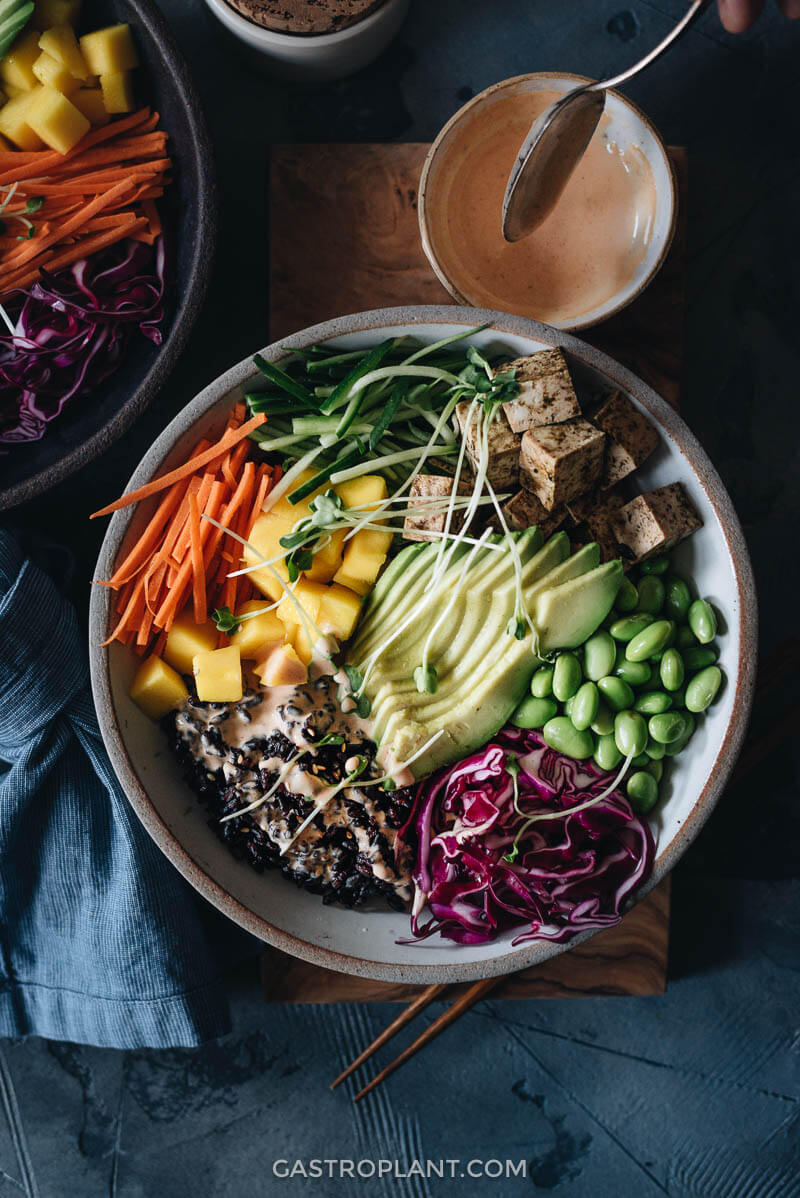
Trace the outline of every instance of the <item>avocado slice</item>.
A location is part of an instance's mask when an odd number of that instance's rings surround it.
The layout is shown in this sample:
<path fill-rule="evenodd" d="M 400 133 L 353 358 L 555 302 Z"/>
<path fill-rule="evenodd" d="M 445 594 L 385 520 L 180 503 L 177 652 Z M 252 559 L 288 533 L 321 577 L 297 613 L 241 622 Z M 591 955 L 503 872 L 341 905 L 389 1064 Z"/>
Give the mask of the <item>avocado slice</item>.
<path fill-rule="evenodd" d="M 617 559 L 598 566 L 590 571 L 557 586 L 544 588 L 534 599 L 533 620 L 538 632 L 538 651 L 544 654 L 560 649 L 575 648 L 584 642 L 606 618 L 614 604 L 623 576 L 622 562 Z"/>

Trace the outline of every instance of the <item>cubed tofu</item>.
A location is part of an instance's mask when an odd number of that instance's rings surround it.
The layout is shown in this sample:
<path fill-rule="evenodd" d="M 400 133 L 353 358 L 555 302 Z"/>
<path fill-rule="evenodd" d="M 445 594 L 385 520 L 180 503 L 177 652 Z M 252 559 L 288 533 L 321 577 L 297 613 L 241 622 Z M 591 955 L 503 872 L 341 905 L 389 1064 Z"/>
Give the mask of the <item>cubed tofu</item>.
<path fill-rule="evenodd" d="M 256 672 L 265 686 L 295 686 L 304 683 L 308 676 L 307 666 L 301 661 L 293 647 L 287 644 L 275 649 L 260 665 L 256 666 Z"/>
<path fill-rule="evenodd" d="M 49 87 L 43 87 L 33 93 L 25 114 L 25 120 L 32 130 L 51 148 L 63 154 L 72 149 L 91 128 L 89 121 L 65 96 Z"/>
<path fill-rule="evenodd" d="M 32 21 L 33 26 L 38 30 L 46 30 L 54 26 L 70 25 L 74 28 L 78 25 L 80 14 L 81 0 L 35 0 L 35 6 Z"/>
<path fill-rule="evenodd" d="M 24 91 L 30 91 L 39 85 L 32 67 L 41 53 L 38 43 L 39 35 L 36 30 L 29 30 L 21 34 L 0 61 L 0 78 L 5 85 L 10 85 Z"/>
<path fill-rule="evenodd" d="M 702 526 L 702 521 L 681 483 L 673 483 L 636 497 L 622 506 L 612 519 L 612 528 L 623 557 L 631 561 L 640 561 L 665 552 Z"/>
<path fill-rule="evenodd" d="M 518 531 L 537 526 L 545 539 L 559 529 L 567 517 L 567 510 L 563 503 L 549 512 L 534 494 L 522 489 L 504 504 L 502 509 L 509 528 L 514 531 Z"/>
<path fill-rule="evenodd" d="M 522 486 L 536 494 L 547 510 L 552 510 L 559 504 L 568 502 L 592 487 L 599 477 L 603 465 L 605 434 L 584 418 L 576 418 L 560 424 L 538 427 L 524 433 L 522 439 L 520 466 Z"/>
<path fill-rule="evenodd" d="M 24 92 L 8 101 L 0 110 L 0 133 L 19 149 L 26 151 L 40 150 L 44 148 L 44 142 L 33 130 L 27 122 L 28 111 L 31 101 L 37 93 L 33 92 Z"/>
<path fill-rule="evenodd" d="M 349 589 L 335 583 L 326 589 L 320 607 L 317 622 L 322 632 L 333 636 L 340 642 L 348 641 L 354 631 L 361 609 L 361 597 Z"/>
<path fill-rule="evenodd" d="M 92 126 L 99 127 L 108 123 L 109 116 L 104 103 L 101 88 L 80 88 L 70 95 L 70 101 L 90 122 Z"/>
<path fill-rule="evenodd" d="M 74 77 L 64 65 L 43 50 L 34 63 L 33 72 L 40 83 L 45 87 L 49 87 L 65 95 L 69 95 L 78 89 L 80 81 Z"/>
<path fill-rule="evenodd" d="M 201 702 L 239 702 L 243 695 L 243 683 L 240 653 L 238 646 L 230 645 L 223 648 L 200 652 L 195 655 L 193 662 L 193 672 L 198 698 Z"/>
<path fill-rule="evenodd" d="M 140 665 L 134 678 L 130 691 L 130 698 L 152 719 L 161 719 L 188 698 L 188 690 L 179 674 L 157 656 L 151 656 Z"/>
<path fill-rule="evenodd" d="M 362 596 L 366 595 L 372 588 L 385 561 L 386 555 L 394 537 L 391 531 L 362 529 L 346 542 L 342 565 L 334 577 L 335 583 L 347 588 Z"/>
<path fill-rule="evenodd" d="M 194 657 L 199 653 L 215 649 L 218 641 L 218 630 L 211 619 L 202 624 L 196 624 L 192 608 L 186 608 L 175 619 L 168 633 L 164 650 L 164 656 L 167 662 L 182 674 L 192 675 Z"/>
<path fill-rule="evenodd" d="M 417 475 L 413 480 L 408 499 L 409 507 L 420 510 L 407 513 L 404 523 L 403 536 L 406 540 L 419 541 L 429 541 L 442 539 L 432 534 L 444 532 L 447 514 L 447 509 L 442 501 L 448 500 L 453 490 L 453 478 L 446 475 L 431 475 Z M 464 520 L 464 507 L 453 511 L 450 526 L 450 533 L 456 533 L 462 528 Z M 472 492 L 472 485 L 466 480 L 459 480 L 458 494 L 467 496 Z M 435 511 L 430 510 L 430 500 L 440 500 Z"/>
<path fill-rule="evenodd" d="M 596 426 L 604 431 L 607 437 L 605 461 L 600 481 L 601 489 L 610 488 L 642 465 L 659 444 L 659 434 L 654 426 L 633 404 L 625 395 L 616 390 L 603 404 L 592 420 Z"/>
<path fill-rule="evenodd" d="M 578 527 L 576 537 L 584 542 L 595 541 L 600 547 L 603 562 L 620 557 L 620 553 L 613 527 L 613 518 L 625 502 L 620 492 L 596 490 L 566 504 L 569 515 Z"/>
<path fill-rule="evenodd" d="M 86 83 L 90 74 L 82 54 L 73 28 L 69 25 L 64 24 L 51 27 L 42 33 L 38 41 L 39 48 L 64 66 L 79 83 Z"/>
<path fill-rule="evenodd" d="M 273 649 L 278 647 L 285 642 L 285 629 L 275 610 L 264 610 L 266 604 L 261 600 L 255 600 L 244 603 L 235 615 L 241 620 L 239 629 L 230 636 L 230 643 L 238 647 L 242 659 L 258 661 L 264 660 Z M 242 620 L 243 615 L 249 617 Z"/>
<path fill-rule="evenodd" d="M 518 488 L 520 473 L 520 437 L 512 431 L 503 412 L 498 410 L 488 429 L 488 456 L 487 479 L 495 491 L 506 491 Z M 482 426 L 481 405 L 473 410 L 471 420 L 469 416 L 471 404 L 462 401 L 455 409 L 463 437 L 466 429 L 466 454 L 473 470 L 478 471 L 479 455 L 479 444 L 478 435 Z"/>
<path fill-rule="evenodd" d="M 327 585 L 302 577 L 291 589 L 291 596 L 285 595 L 276 610 L 277 617 L 284 625 L 293 625 L 301 623 L 298 607 L 301 608 L 307 620 L 313 624 L 317 623 L 320 607 L 327 589 Z"/>
<path fill-rule="evenodd" d="M 565 357 L 561 349 L 555 348 L 540 351 L 499 367 L 495 373 L 515 369 L 515 376 L 520 388 L 519 393 L 515 399 L 505 402 L 502 406 L 512 432 L 521 433 L 531 428 L 563 422 L 581 415 L 581 410 Z"/>
<path fill-rule="evenodd" d="M 80 49 L 89 72 L 94 75 L 115 74 L 133 69 L 138 65 L 138 59 L 129 24 L 119 24 L 94 31 L 80 38 Z"/>
<path fill-rule="evenodd" d="M 130 71 L 121 71 L 100 74 L 99 79 L 105 109 L 110 114 L 119 114 L 133 111 L 135 106 L 135 100 L 132 76 Z"/>

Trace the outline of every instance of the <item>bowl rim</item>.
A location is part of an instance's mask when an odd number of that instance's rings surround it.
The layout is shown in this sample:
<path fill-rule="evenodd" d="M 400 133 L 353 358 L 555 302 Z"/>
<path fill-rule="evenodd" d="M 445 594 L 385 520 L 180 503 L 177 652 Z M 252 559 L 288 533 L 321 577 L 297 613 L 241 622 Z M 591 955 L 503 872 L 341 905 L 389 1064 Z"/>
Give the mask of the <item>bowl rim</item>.
<path fill-rule="evenodd" d="M 53 465 L 39 469 L 6 489 L 0 488 L 0 511 L 12 508 L 47 491 L 101 454 L 126 431 L 156 397 L 176 364 L 199 314 L 209 283 L 216 241 L 217 219 L 217 188 L 213 166 L 214 156 L 204 110 L 187 62 L 165 18 L 153 0 L 125 0 L 136 15 L 137 22 L 146 29 L 169 65 L 174 87 L 188 116 L 194 135 L 189 144 L 187 156 L 194 160 L 199 184 L 197 203 L 204 215 L 190 249 L 190 262 L 186 286 L 178 298 L 166 337 L 154 362 L 135 390 L 123 403 L 120 409 L 90 437 L 66 453 Z"/>
<path fill-rule="evenodd" d="M 272 30 L 246 18 L 226 0 L 206 0 L 206 4 L 231 31 L 246 38 L 251 44 L 260 43 L 263 47 L 276 49 L 292 47 L 297 48 L 306 42 L 310 52 L 338 47 L 347 41 L 364 33 L 369 33 L 374 26 L 378 26 L 390 10 L 401 7 L 408 0 L 383 0 L 379 7 L 341 30 L 320 34 L 303 34 Z"/>
<path fill-rule="evenodd" d="M 460 306 L 472 306 L 472 301 L 461 292 L 445 271 L 434 250 L 428 227 L 427 212 L 431 205 L 428 195 L 429 175 L 444 140 L 472 108 L 486 101 L 488 97 L 515 84 L 534 79 L 548 80 L 563 79 L 582 84 L 596 82 L 590 77 L 575 73 L 555 71 L 540 71 L 521 74 L 498 82 L 478 93 L 457 110 L 441 129 L 431 144 L 423 164 L 418 191 L 418 224 L 424 252 L 440 282 Z M 596 308 L 568 323 L 562 322 L 550 326 L 564 331 L 577 332 L 592 327 L 612 317 L 632 303 L 652 281 L 663 265 L 675 235 L 678 215 L 678 195 L 675 171 L 664 140 L 652 121 L 633 101 L 615 89 L 609 89 L 608 93 L 621 103 L 647 128 L 661 154 L 669 183 L 668 201 L 669 209 L 668 227 L 659 255 L 635 289 L 629 295 L 598 314 Z"/>
<path fill-rule="evenodd" d="M 636 892 L 635 905 L 664 878 L 707 821 L 732 771 L 747 729 L 755 682 L 757 631 L 757 602 L 751 562 L 742 529 L 731 500 L 705 451 L 679 415 L 640 378 L 605 354 L 568 333 L 526 318 L 489 310 L 443 305 L 377 309 L 325 321 L 277 341 L 259 352 L 270 362 L 286 357 L 286 349 L 302 348 L 316 341 L 400 325 L 487 325 L 499 334 L 514 334 L 561 348 L 636 397 L 676 442 L 720 521 L 725 545 L 732 563 L 739 608 L 740 631 L 734 709 L 715 760 L 694 805 L 670 845 L 657 855 L 650 879 Z M 228 893 L 192 856 L 169 829 L 149 799 L 124 745 L 112 698 L 108 651 L 100 645 L 106 634 L 110 610 L 110 593 L 106 587 L 93 587 L 90 603 L 89 626 L 91 684 L 102 736 L 120 784 L 147 831 L 181 874 L 212 904 L 258 938 L 291 955 L 329 969 L 385 981 L 420 984 L 467 981 L 510 973 L 538 964 L 593 937 L 594 930 L 576 936 L 566 944 L 534 941 L 493 959 L 436 964 L 395 965 L 347 955 L 330 948 L 314 945 L 275 926 Z M 176 441 L 232 389 L 255 373 L 251 355 L 219 376 L 194 398 L 168 425 L 141 460 L 125 489 L 129 490 L 149 480 L 174 447 Z M 113 565 L 134 510 L 129 508 L 114 513 L 101 546 L 94 577 L 104 577 Z"/>

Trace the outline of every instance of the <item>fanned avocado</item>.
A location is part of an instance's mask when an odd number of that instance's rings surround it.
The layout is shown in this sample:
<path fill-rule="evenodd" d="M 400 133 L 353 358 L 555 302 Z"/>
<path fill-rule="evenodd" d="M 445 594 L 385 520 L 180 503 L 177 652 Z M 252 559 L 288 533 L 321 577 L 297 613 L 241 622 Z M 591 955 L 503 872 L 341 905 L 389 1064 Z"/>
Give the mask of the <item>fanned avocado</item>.
<path fill-rule="evenodd" d="M 34 11 L 34 5 L 33 0 L 0 0 L 0 58 L 7 52 L 18 35 L 27 23 Z"/>
<path fill-rule="evenodd" d="M 430 586 L 440 551 L 436 544 L 416 545 L 402 551 L 391 564 L 370 596 L 347 659 L 365 675 L 365 691 L 371 703 L 375 734 L 388 761 L 404 762 L 438 733 L 437 739 L 411 765 L 418 778 L 481 747 L 507 720 L 527 690 L 532 674 L 542 660 L 534 653 L 534 642 L 551 648 L 572 646 L 590 635 L 610 611 L 621 577 L 621 565 L 599 566 L 599 548 L 588 544 L 571 556 L 568 535 L 557 532 L 542 548 L 539 530 L 530 529 L 514 536 L 519 573 L 508 541 L 498 536 L 472 554 L 467 565 L 467 546 L 459 545 L 437 583 Z M 427 662 L 435 669 L 436 686 L 433 694 L 418 688 L 413 677 L 429 638 Z M 532 617 L 537 637 L 526 631 L 521 640 L 508 633 L 518 609 L 518 583 L 524 607 Z M 539 626 L 535 613 L 540 610 L 545 624 Z"/>

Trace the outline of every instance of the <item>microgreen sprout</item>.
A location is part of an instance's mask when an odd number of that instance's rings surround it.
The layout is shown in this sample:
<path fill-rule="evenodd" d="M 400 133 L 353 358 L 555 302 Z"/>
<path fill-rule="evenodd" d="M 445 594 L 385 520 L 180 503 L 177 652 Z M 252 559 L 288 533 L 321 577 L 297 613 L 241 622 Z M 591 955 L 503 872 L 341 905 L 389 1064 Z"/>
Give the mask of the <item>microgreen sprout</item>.
<path fill-rule="evenodd" d="M 211 618 L 220 632 L 227 633 L 232 633 L 237 632 L 240 626 L 240 622 L 227 605 L 221 608 L 215 609 L 211 614 Z"/>

